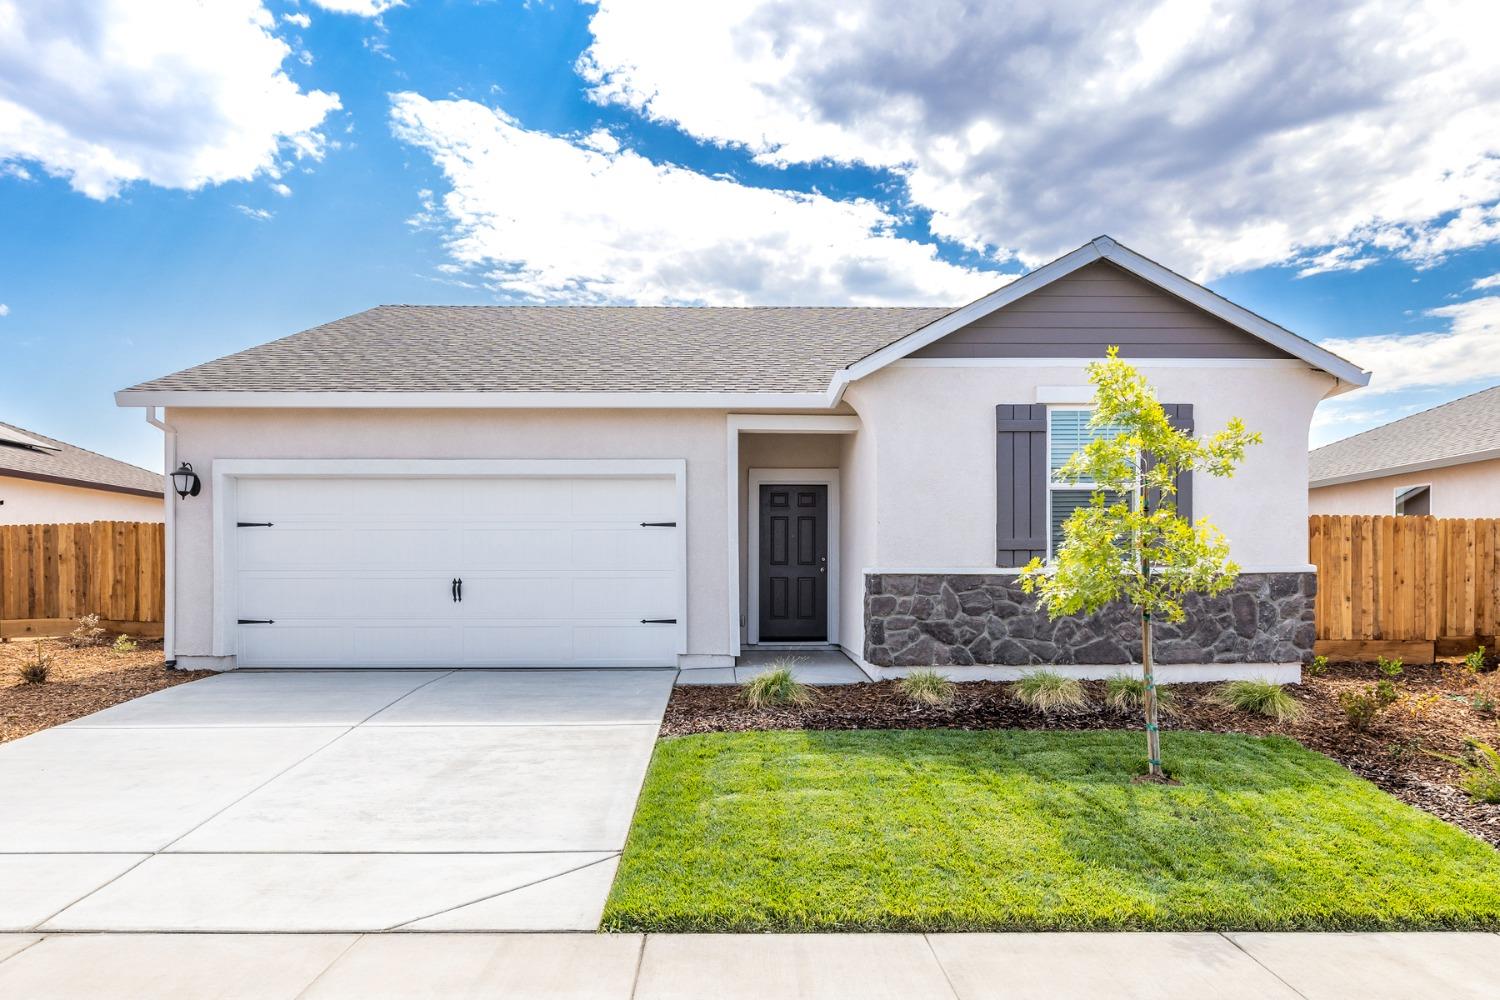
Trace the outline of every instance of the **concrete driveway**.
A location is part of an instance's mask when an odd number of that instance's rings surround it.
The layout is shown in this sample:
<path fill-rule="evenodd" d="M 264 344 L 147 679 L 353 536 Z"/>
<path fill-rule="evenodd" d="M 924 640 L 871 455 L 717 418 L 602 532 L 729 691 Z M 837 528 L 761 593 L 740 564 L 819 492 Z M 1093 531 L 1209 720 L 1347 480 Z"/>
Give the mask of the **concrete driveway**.
<path fill-rule="evenodd" d="M 584 930 L 597 926 L 673 680 L 673 671 L 393 671 L 233 672 L 155 693 L 0 748 L 0 930 L 269 931 Z"/>

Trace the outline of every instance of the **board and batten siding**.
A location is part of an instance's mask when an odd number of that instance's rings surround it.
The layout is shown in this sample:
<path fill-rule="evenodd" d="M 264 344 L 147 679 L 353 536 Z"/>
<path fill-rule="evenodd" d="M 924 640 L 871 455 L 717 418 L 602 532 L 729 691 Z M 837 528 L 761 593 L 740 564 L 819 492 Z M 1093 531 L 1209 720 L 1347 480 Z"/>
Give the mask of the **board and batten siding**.
<path fill-rule="evenodd" d="M 914 359 L 953 358 L 1100 357 L 1107 346 L 1118 345 L 1125 358 L 1286 359 L 1291 355 L 1141 280 L 1110 263 L 1099 260 L 992 313 L 911 354 Z"/>

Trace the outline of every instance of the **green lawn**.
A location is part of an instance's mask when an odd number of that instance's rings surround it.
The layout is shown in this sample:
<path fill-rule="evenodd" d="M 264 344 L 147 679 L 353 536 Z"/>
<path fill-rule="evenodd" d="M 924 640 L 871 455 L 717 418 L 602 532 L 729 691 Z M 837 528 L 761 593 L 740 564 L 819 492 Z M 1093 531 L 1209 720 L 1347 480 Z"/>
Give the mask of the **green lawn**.
<path fill-rule="evenodd" d="M 1500 927 L 1500 852 L 1391 796 L 1288 739 L 1173 732 L 1165 734 L 1166 762 L 1182 786 L 1132 785 L 1144 738 L 1135 732 L 931 731 L 709 733 L 659 742 L 603 922 L 608 929 L 673 931 L 1062 929 L 1067 928 L 1298 929 Z"/>

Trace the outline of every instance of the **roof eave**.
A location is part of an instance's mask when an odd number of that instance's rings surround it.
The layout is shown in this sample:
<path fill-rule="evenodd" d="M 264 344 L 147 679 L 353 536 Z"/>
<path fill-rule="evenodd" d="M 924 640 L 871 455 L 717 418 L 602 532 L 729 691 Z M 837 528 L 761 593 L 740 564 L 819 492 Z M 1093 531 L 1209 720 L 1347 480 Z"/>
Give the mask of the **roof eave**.
<path fill-rule="evenodd" d="M 1309 480 L 1309 489 L 1321 488 L 1356 482 L 1402 475 L 1492 460 L 1500 458 L 1500 448 L 1496 448 L 1453 456 L 1342 475 Z"/>
<path fill-rule="evenodd" d="M 0 467 L 0 478 L 14 478 L 98 491 L 131 495 L 161 500 L 164 496 L 164 490 L 153 490 L 103 482 Z"/>
<path fill-rule="evenodd" d="M 122 407 L 236 408 L 378 408 L 603 409 L 831 409 L 826 391 L 782 392 L 644 391 L 636 392 L 584 391 L 284 391 L 128 389 L 115 392 L 115 402 Z"/>

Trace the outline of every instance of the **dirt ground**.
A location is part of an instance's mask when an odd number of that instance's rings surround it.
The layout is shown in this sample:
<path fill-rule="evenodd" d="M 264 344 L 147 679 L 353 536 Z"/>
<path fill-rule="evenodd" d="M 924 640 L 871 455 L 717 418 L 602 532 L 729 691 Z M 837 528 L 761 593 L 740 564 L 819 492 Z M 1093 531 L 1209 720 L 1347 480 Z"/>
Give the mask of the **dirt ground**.
<path fill-rule="evenodd" d="M 1173 685 L 1174 713 L 1163 721 L 1165 757 L 1170 764 L 1170 729 L 1285 735 L 1327 755 L 1398 798 L 1447 820 L 1500 847 L 1500 805 L 1475 804 L 1455 785 L 1462 773 L 1457 766 L 1428 756 L 1423 750 L 1463 756 L 1467 738 L 1500 746 L 1500 721 L 1494 712 L 1475 708 L 1485 695 L 1500 703 L 1500 672 L 1491 669 L 1472 678 L 1459 664 L 1406 667 L 1397 684 L 1403 697 L 1364 733 L 1351 730 L 1337 701 L 1340 690 L 1366 688 L 1380 677 L 1372 664 L 1335 664 L 1323 675 L 1288 688 L 1304 709 L 1296 721 L 1285 723 L 1225 707 L 1212 697 L 1217 684 Z M 956 683 L 954 703 L 944 709 L 919 705 L 905 698 L 896 682 L 887 682 L 815 689 L 815 702 L 805 707 L 749 708 L 736 687 L 678 687 L 673 692 L 662 726 L 662 735 L 759 729 L 988 728 L 1118 729 L 1140 726 L 1138 713 L 1114 711 L 1105 704 L 1103 682 L 1086 682 L 1089 707 L 1045 716 L 1015 701 L 1009 684 L 994 682 Z"/>
<path fill-rule="evenodd" d="M 163 664 L 161 641 L 139 640 L 136 651 L 120 653 L 108 645 L 73 650 L 56 639 L 16 639 L 0 644 L 0 744 L 72 720 L 160 689 L 207 676 L 211 673 L 168 670 Z M 49 681 L 41 684 L 24 683 L 19 674 L 21 666 L 32 659 L 38 643 L 52 659 Z"/>

